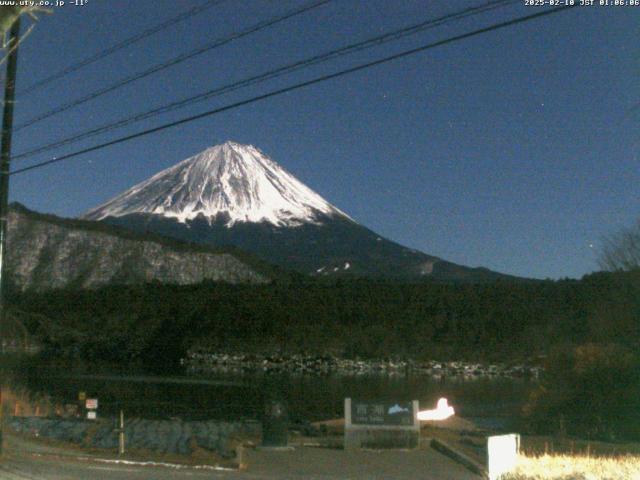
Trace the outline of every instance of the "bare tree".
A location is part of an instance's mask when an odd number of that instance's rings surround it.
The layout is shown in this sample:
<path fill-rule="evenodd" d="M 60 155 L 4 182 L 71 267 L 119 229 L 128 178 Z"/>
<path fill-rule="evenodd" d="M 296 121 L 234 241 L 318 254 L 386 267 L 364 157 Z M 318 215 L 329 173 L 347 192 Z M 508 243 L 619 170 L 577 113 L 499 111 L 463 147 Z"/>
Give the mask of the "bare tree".
<path fill-rule="evenodd" d="M 15 21 L 22 15 L 27 15 L 33 19 L 31 20 L 37 20 L 37 13 L 51 13 L 50 11 L 41 7 L 31 6 L 23 6 L 15 5 L 13 6 L 0 6 L 0 39 L 3 41 L 1 46 L 4 51 L 0 56 L 0 64 L 4 62 L 10 52 L 7 49 L 6 37 Z M 18 44 L 28 36 L 33 26 L 32 24 L 20 38 Z"/>
<path fill-rule="evenodd" d="M 626 271 L 640 268 L 640 219 L 634 226 L 625 229 L 604 239 L 602 248 L 599 253 L 598 263 L 603 270 L 616 271 L 624 270 Z"/>
<path fill-rule="evenodd" d="M 0 9 L 0 34 L 5 35 L 9 30 L 15 21 L 23 12 L 26 7 L 16 6 L 2 6 Z"/>

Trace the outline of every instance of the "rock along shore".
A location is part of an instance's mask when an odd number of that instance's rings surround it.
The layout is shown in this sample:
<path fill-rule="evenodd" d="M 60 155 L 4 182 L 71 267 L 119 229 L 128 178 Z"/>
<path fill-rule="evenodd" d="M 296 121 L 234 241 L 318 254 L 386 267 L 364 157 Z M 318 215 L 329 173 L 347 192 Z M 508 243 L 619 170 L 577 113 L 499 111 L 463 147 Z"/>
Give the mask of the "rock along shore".
<path fill-rule="evenodd" d="M 182 362 L 190 373 L 253 373 L 257 372 L 270 373 L 284 373 L 310 375 L 373 375 L 377 374 L 390 375 L 398 375 L 415 374 L 435 377 L 458 376 L 470 378 L 491 377 L 520 378 L 538 378 L 542 370 L 539 366 L 520 364 L 486 364 L 457 361 L 425 361 L 382 359 L 374 360 L 346 359 L 330 355 L 280 354 L 233 354 L 210 352 L 202 350 L 192 350 Z"/>

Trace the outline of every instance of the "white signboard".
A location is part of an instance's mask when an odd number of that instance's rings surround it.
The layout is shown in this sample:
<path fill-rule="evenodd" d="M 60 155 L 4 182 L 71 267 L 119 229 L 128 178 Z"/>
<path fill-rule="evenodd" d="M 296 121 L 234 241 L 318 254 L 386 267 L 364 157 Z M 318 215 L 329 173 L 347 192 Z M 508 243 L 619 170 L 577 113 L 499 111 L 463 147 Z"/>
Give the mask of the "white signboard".
<path fill-rule="evenodd" d="M 95 410 L 91 410 L 87 412 L 87 419 L 92 420 L 96 420 L 97 416 L 97 412 Z"/>
<path fill-rule="evenodd" d="M 506 434 L 508 435 L 490 436 L 487 440 L 488 464 L 488 472 L 489 480 L 497 480 L 502 474 L 510 472 L 516 465 L 520 442 L 520 434 Z"/>
<path fill-rule="evenodd" d="M 86 404 L 85 402 L 86 409 L 91 410 L 96 410 L 98 407 L 98 399 L 86 399 Z"/>

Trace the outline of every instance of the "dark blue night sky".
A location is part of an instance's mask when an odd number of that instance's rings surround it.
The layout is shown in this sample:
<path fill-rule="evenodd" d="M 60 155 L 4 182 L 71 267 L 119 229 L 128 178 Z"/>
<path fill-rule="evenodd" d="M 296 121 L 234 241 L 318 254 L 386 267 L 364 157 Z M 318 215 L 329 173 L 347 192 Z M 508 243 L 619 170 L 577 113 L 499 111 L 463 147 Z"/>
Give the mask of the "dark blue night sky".
<path fill-rule="evenodd" d="M 578 277 L 597 269 L 596 252 L 603 236 L 634 223 L 639 215 L 640 151 L 640 7 L 581 7 L 438 48 L 70 160 L 11 177 L 11 199 L 38 211 L 73 217 L 180 160 L 228 139 L 255 145 L 313 189 L 361 223 L 394 241 L 455 262 L 522 276 L 544 278 Z M 375 35 L 482 3 L 464 1 L 334 0 L 328 4 L 192 59 L 16 133 L 14 154 L 99 125 Z M 298 0 L 229 0 L 32 93 L 17 98 L 17 125 L 45 111 L 209 42 L 306 3 Z M 198 5 L 203 0 L 89 0 L 85 7 L 65 5 L 39 21 L 20 49 L 18 84 L 24 87 L 100 50 Z M 408 49 L 543 9 L 523 2 L 456 22 L 176 111 L 55 151 L 57 155 Z M 13 169 L 51 158 L 51 153 L 14 163 Z"/>

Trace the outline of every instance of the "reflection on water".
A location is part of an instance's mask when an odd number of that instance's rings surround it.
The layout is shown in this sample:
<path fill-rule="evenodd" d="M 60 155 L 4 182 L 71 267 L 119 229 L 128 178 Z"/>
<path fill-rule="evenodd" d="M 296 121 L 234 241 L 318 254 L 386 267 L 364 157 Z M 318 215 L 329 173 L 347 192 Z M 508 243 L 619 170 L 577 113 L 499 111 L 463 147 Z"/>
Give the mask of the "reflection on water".
<path fill-rule="evenodd" d="M 440 397 L 447 397 L 459 415 L 473 419 L 485 427 L 507 427 L 519 410 L 533 384 L 525 380 L 498 378 L 465 379 L 453 377 L 440 379 L 414 375 L 400 376 L 330 376 L 320 377 L 304 376 L 242 375 L 222 374 L 200 377 L 181 375 L 152 376 L 139 372 L 126 372 L 113 369 L 96 369 L 47 365 L 32 359 L 7 365 L 4 361 L 4 378 L 13 388 L 24 389 L 34 398 L 47 398 L 60 405 L 77 402 L 79 392 L 86 392 L 87 396 L 99 398 L 99 415 L 112 416 L 122 408 L 127 415 L 151 418 L 180 417 L 184 419 L 216 418 L 221 419 L 260 418 L 266 396 L 279 396 L 286 400 L 292 419 L 318 420 L 343 416 L 343 402 L 345 397 L 368 399 L 409 400 L 418 399 L 423 408 L 432 408 Z"/>

